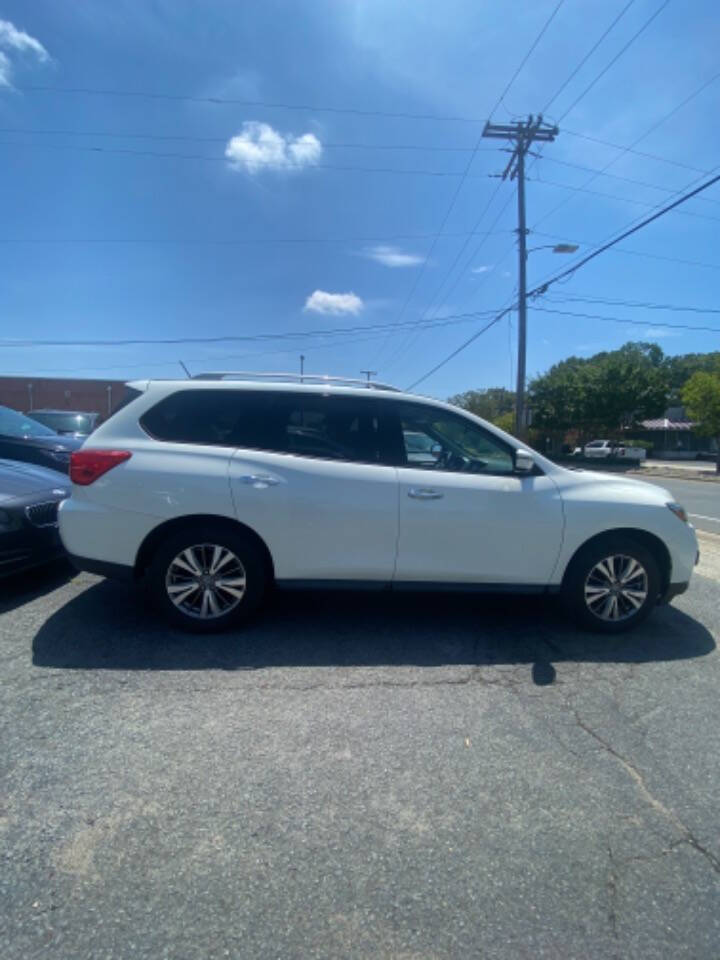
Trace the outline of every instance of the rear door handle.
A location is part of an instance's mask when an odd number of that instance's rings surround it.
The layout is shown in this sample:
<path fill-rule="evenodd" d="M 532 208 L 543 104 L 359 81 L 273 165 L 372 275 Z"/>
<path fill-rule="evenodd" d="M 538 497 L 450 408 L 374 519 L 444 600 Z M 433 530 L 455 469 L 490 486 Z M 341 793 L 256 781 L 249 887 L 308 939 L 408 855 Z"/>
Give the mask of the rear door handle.
<path fill-rule="evenodd" d="M 277 485 L 281 482 L 279 479 L 271 475 L 264 475 L 260 474 L 256 475 L 240 475 L 239 480 L 244 484 L 254 486 L 258 488 L 263 488 Z"/>
<path fill-rule="evenodd" d="M 408 492 L 408 496 L 415 499 L 430 500 L 439 499 L 443 497 L 443 492 L 430 488 L 421 487 L 419 488 L 410 488 Z"/>

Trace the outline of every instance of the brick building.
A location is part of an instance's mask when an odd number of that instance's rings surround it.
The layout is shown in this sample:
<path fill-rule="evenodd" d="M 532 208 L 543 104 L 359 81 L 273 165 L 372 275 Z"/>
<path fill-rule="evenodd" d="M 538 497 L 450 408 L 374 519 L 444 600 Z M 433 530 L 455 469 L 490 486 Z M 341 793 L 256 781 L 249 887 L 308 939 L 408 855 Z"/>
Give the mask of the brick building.
<path fill-rule="evenodd" d="M 74 410 L 99 413 L 103 419 L 121 402 L 125 391 L 125 381 L 111 380 L 69 379 L 32 377 L 0 377 L 0 404 L 23 412 L 44 408 Z"/>

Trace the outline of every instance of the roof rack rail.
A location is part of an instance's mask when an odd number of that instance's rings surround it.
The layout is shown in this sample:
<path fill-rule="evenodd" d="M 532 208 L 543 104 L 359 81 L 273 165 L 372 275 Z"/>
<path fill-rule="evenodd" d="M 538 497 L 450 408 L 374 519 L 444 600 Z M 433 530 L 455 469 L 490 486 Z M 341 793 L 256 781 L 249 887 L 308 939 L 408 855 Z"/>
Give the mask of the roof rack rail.
<path fill-rule="evenodd" d="M 305 373 L 240 371 L 212 371 L 193 375 L 192 380 L 216 380 L 235 379 L 285 382 L 315 385 L 319 384 L 340 385 L 397 392 L 401 392 L 397 387 L 382 382 L 360 379 Z"/>

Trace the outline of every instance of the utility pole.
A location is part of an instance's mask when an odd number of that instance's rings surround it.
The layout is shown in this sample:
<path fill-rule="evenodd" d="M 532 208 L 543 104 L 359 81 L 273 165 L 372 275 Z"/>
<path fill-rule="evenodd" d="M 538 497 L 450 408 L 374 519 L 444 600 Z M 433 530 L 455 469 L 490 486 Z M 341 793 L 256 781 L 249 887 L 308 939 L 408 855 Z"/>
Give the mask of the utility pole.
<path fill-rule="evenodd" d="M 483 137 L 511 140 L 513 147 L 509 161 L 501 176 L 505 179 L 518 179 L 518 245 L 519 259 L 518 282 L 518 350 L 515 418 L 516 435 L 521 439 L 526 439 L 527 429 L 527 420 L 525 400 L 527 324 L 526 279 L 527 250 L 526 245 L 527 233 L 525 203 L 525 157 L 534 142 L 552 142 L 559 132 L 558 127 L 543 123 L 542 114 L 535 118 L 531 114 L 527 121 L 508 124 L 493 124 L 488 121 L 483 131 Z"/>
<path fill-rule="evenodd" d="M 369 385 L 372 377 L 377 376 L 377 371 L 367 370 L 361 370 L 360 373 L 366 375 L 367 384 Z"/>
<path fill-rule="evenodd" d="M 301 383 L 303 382 L 304 372 L 304 367 L 305 357 L 304 355 L 300 355 L 300 377 Z"/>

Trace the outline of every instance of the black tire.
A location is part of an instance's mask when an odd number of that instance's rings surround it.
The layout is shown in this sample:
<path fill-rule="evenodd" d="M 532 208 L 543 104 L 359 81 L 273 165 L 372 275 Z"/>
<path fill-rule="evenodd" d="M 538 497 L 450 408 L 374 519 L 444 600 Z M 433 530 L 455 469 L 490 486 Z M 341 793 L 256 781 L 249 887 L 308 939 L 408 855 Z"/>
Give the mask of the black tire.
<path fill-rule="evenodd" d="M 244 622 L 258 609 L 264 599 L 269 579 L 266 561 L 262 551 L 251 538 L 236 530 L 225 530 L 221 524 L 202 524 L 194 523 L 181 531 L 170 535 L 158 548 L 149 567 L 147 581 L 151 599 L 170 623 L 190 632 L 201 633 L 219 632 Z M 230 571 L 225 582 L 233 585 L 230 589 L 219 586 L 222 570 L 214 580 L 209 574 L 215 546 L 231 553 L 233 560 L 227 561 L 224 570 Z M 188 549 L 200 570 L 200 575 L 178 570 L 177 561 Z M 179 600 L 182 596 L 182 581 L 177 579 L 178 573 L 186 578 L 189 591 L 194 581 L 199 584 L 182 606 L 172 600 L 169 591 L 174 589 Z M 218 612 L 204 606 L 206 593 L 212 593 Z M 234 595 L 241 592 L 240 580 L 245 580 L 241 598 Z M 198 607 L 193 615 L 191 609 L 196 603 Z"/>
<path fill-rule="evenodd" d="M 580 549 L 571 562 L 565 576 L 562 588 L 562 598 L 567 609 L 580 625 L 593 631 L 606 634 L 618 634 L 633 628 L 645 620 L 657 604 L 661 589 L 661 578 L 659 566 L 655 557 L 645 546 L 629 537 L 609 535 L 593 541 Z M 608 570 L 617 575 L 614 581 L 596 568 L 610 557 L 615 558 Z M 622 584 L 623 576 L 637 572 L 628 562 L 633 561 L 642 568 L 642 573 Z M 615 595 L 614 610 L 620 613 L 615 619 L 605 605 L 612 604 Z M 605 581 L 608 585 L 608 592 L 604 595 Z M 645 598 L 640 602 L 644 590 Z M 621 559 L 626 557 L 628 564 Z"/>

